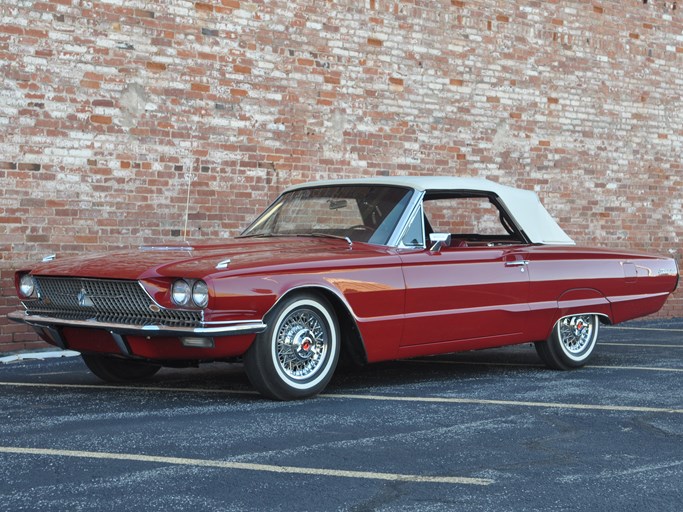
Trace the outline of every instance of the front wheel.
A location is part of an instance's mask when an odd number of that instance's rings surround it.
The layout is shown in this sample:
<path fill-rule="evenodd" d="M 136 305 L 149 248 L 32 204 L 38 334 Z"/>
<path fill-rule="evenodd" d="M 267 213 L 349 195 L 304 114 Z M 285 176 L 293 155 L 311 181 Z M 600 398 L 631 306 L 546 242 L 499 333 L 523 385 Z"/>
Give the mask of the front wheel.
<path fill-rule="evenodd" d="M 89 369 L 99 378 L 107 382 L 131 382 L 144 380 L 153 376 L 160 370 L 160 366 L 141 362 L 93 354 L 82 354 L 81 357 Z"/>
<path fill-rule="evenodd" d="M 597 315 L 575 315 L 564 317 L 557 321 L 548 340 L 535 343 L 536 351 L 545 364 L 554 370 L 567 370 L 584 366 L 592 356 L 598 336 L 599 320 Z"/>
<path fill-rule="evenodd" d="M 296 294 L 284 299 L 269 313 L 267 322 L 268 328 L 257 336 L 244 358 L 245 370 L 252 385 L 262 394 L 272 399 L 285 400 L 304 398 L 316 395 L 322 391 L 331 379 L 339 358 L 340 346 L 338 323 L 332 308 L 327 300 L 315 294 Z"/>

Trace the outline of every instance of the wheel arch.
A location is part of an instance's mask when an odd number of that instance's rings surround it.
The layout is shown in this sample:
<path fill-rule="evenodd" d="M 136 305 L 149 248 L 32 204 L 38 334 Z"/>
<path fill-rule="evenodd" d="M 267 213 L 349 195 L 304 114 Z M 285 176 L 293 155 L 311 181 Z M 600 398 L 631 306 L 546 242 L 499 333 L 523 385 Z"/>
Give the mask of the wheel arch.
<path fill-rule="evenodd" d="M 340 358 L 345 361 L 349 361 L 358 365 L 363 365 L 367 363 L 367 354 L 364 341 L 351 307 L 340 292 L 321 285 L 309 284 L 291 288 L 279 296 L 277 300 L 264 316 L 264 320 L 267 324 L 267 319 L 270 313 L 279 303 L 292 295 L 300 293 L 310 293 L 319 295 L 325 298 L 333 308 L 339 324 L 340 334 Z"/>
<path fill-rule="evenodd" d="M 581 310 L 564 312 L 555 317 L 543 340 L 544 341 L 550 336 L 560 320 L 569 317 L 581 315 L 596 315 L 599 321 L 603 325 L 612 325 L 612 320 L 609 315 L 603 312 L 585 310 Z"/>
<path fill-rule="evenodd" d="M 592 288 L 575 288 L 564 291 L 557 299 L 557 312 L 547 333 L 548 336 L 558 321 L 566 317 L 578 315 L 597 315 L 602 324 L 613 324 L 613 314 L 611 304 L 605 295 L 599 290 Z"/>

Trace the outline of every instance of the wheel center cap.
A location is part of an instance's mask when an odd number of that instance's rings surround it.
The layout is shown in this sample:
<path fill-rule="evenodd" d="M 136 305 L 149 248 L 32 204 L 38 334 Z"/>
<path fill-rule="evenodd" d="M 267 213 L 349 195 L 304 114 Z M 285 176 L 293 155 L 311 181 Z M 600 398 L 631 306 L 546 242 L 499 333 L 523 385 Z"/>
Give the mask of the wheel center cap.
<path fill-rule="evenodd" d="M 303 329 L 296 333 L 292 341 L 292 347 L 297 356 L 302 359 L 309 359 L 313 353 L 314 342 L 312 334 L 308 329 Z"/>

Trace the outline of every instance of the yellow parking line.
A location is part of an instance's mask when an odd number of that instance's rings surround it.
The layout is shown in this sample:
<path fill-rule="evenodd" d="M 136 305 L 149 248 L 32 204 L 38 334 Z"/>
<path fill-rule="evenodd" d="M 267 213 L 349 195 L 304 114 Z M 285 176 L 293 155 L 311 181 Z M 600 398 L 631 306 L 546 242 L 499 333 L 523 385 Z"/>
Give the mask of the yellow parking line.
<path fill-rule="evenodd" d="M 0 382 L 0 386 L 35 387 L 56 387 L 78 389 L 111 390 L 123 391 L 130 390 L 164 392 L 170 391 L 179 392 L 196 392 L 210 394 L 233 394 L 258 395 L 257 391 L 247 390 L 213 389 L 205 388 L 185 388 L 171 387 L 149 386 L 118 385 L 96 384 L 68 384 L 46 383 L 22 382 Z"/>
<path fill-rule="evenodd" d="M 267 472 L 285 474 L 298 474 L 335 477 L 421 483 L 434 483 L 476 485 L 484 486 L 492 484 L 493 480 L 487 479 L 452 476 L 432 476 L 376 472 L 357 471 L 272 465 L 214 460 L 171 457 L 121 453 L 100 452 L 0 446 L 0 453 L 8 453 L 22 455 L 29 455 L 70 457 L 92 459 L 119 460 L 141 462 L 147 462 L 186 466 Z"/>
<path fill-rule="evenodd" d="M 322 398 L 337 398 L 363 400 L 426 403 L 496 405 L 562 409 L 638 412 L 669 413 L 683 414 L 683 409 L 654 407 L 563 403 L 549 402 L 538 402 L 447 397 L 394 396 L 390 395 L 375 395 L 344 393 L 325 393 L 318 396 Z M 0 382 L 0 386 L 33 387 L 48 387 L 82 389 L 102 389 L 122 391 L 130 390 L 135 391 L 142 391 L 194 393 L 242 394 L 255 395 L 254 391 L 222 389 L 149 387 L 143 386 L 124 386 L 65 384 L 25 383 Z"/>
<path fill-rule="evenodd" d="M 599 346 L 609 345 L 614 346 L 641 347 L 648 348 L 652 347 L 653 348 L 683 348 L 683 344 L 648 344 L 628 343 L 606 342 L 598 342 Z"/>
<path fill-rule="evenodd" d="M 339 398 L 384 401 L 410 402 L 466 404 L 516 406 L 563 409 L 593 410 L 618 412 L 647 412 L 683 414 L 683 409 L 652 407 L 609 405 L 541 402 L 479 399 L 448 397 L 415 397 L 397 396 L 377 395 L 345 394 L 325 393 L 322 397 L 331 398 Z"/>
<path fill-rule="evenodd" d="M 597 365 L 587 365 L 586 368 L 608 369 L 629 370 L 649 371 L 670 372 L 683 372 L 683 369 L 677 368 L 648 367 L 634 366 L 619 366 Z"/>
<path fill-rule="evenodd" d="M 501 366 L 527 368 L 545 368 L 544 364 L 522 363 L 500 362 L 457 361 L 430 359 L 415 359 L 413 360 L 402 360 L 401 362 L 409 363 L 432 364 L 457 365 L 488 366 Z M 587 365 L 584 368 L 612 369 L 625 370 L 639 370 L 648 371 L 671 372 L 683 372 L 683 369 L 678 368 L 658 367 L 630 366 Z"/>
<path fill-rule="evenodd" d="M 614 329 L 623 330 L 651 331 L 675 332 L 683 332 L 683 329 L 671 328 L 656 328 L 638 327 L 616 326 L 605 327 L 605 330 L 610 330 Z"/>

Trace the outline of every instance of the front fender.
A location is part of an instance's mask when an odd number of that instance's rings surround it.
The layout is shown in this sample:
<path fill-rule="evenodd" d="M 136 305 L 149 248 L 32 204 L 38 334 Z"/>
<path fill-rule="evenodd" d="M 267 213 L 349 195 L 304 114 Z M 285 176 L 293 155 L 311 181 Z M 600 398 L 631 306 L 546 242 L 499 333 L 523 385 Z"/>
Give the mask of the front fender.
<path fill-rule="evenodd" d="M 403 326 L 403 316 L 405 296 L 405 287 L 400 265 L 387 265 L 367 268 L 336 269 L 322 272 L 288 273 L 273 275 L 255 275 L 230 277 L 213 281 L 216 298 L 212 305 L 211 320 L 264 320 L 270 310 L 285 296 L 298 291 L 313 290 L 334 297 L 336 303 L 344 308 L 355 325 L 364 343 L 368 361 L 372 362 L 397 357 Z"/>

